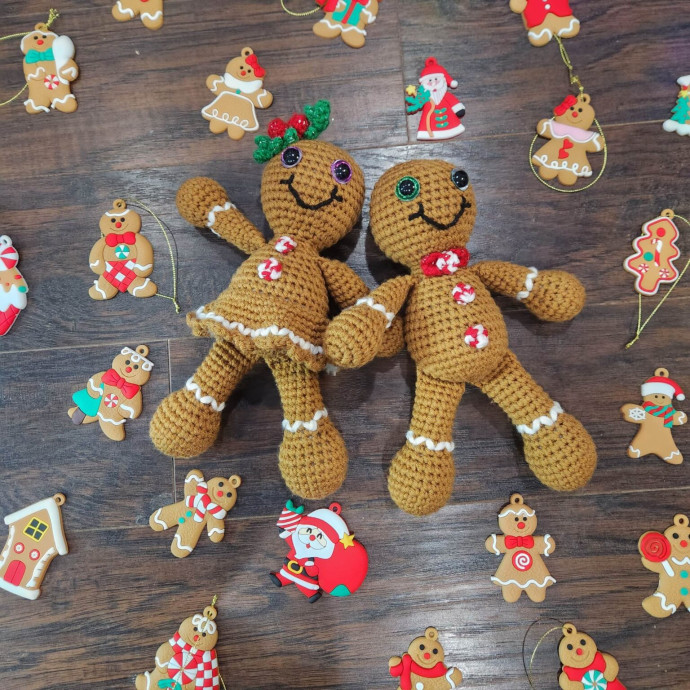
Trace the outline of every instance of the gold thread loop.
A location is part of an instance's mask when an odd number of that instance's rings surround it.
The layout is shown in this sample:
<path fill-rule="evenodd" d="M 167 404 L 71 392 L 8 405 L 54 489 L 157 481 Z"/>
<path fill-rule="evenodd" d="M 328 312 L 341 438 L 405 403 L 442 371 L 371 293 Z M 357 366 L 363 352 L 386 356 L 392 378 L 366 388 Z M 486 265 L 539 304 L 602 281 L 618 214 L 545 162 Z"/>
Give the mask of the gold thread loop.
<path fill-rule="evenodd" d="M 288 14 L 292 16 L 299 17 L 308 16 L 316 13 L 322 8 L 317 7 L 309 11 L 301 12 L 295 12 L 287 8 L 286 3 L 285 5 L 285 0 L 281 0 L 281 5 L 284 11 Z"/>
<path fill-rule="evenodd" d="M 541 645 L 549 635 L 556 631 L 562 631 L 564 623 L 557 619 L 553 618 L 546 618 L 542 619 L 538 619 L 529 626 L 523 638 L 522 649 L 522 653 L 523 667 L 529 682 L 530 687 L 534 690 L 535 688 L 534 682 L 532 676 L 532 670 L 536 654 Z M 532 628 L 539 623 L 548 620 L 558 622 L 559 626 L 550 628 L 547 632 L 542 635 L 538 641 L 530 657 L 529 667 L 527 666 L 525 658 L 525 649 L 527 637 Z"/>
<path fill-rule="evenodd" d="M 555 35 L 555 39 L 558 44 L 561 58 L 568 69 L 570 84 L 577 86 L 581 94 L 584 93 L 584 88 L 578 76 L 574 74 L 574 68 L 560 36 Z"/>

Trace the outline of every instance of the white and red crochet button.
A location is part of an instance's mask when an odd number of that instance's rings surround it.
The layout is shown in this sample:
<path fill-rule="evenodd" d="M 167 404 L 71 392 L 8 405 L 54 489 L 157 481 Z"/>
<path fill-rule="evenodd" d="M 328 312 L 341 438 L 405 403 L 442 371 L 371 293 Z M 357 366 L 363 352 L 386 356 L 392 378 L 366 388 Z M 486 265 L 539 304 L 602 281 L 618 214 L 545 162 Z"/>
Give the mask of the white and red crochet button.
<path fill-rule="evenodd" d="M 113 408 L 117 406 L 119 401 L 118 396 L 113 393 L 104 396 L 104 404 L 109 408 Z"/>
<path fill-rule="evenodd" d="M 259 264 L 257 271 L 260 278 L 269 281 L 279 280 L 282 275 L 282 265 L 276 258 L 269 258 Z"/>
<path fill-rule="evenodd" d="M 17 264 L 19 260 L 19 256 L 17 251 L 11 243 L 8 243 L 0 252 L 0 270 L 8 270 L 14 268 Z M 5 238 L 9 241 L 9 238 Z"/>
<path fill-rule="evenodd" d="M 449 250 L 442 252 L 440 257 L 436 261 L 436 265 L 439 270 L 446 274 L 451 274 L 456 272 L 461 266 L 461 260 L 455 252 Z"/>
<path fill-rule="evenodd" d="M 471 285 L 460 282 L 452 289 L 452 295 L 455 301 L 459 304 L 466 305 L 474 301 L 476 294 L 475 290 Z"/>
<path fill-rule="evenodd" d="M 59 86 L 60 82 L 59 78 L 55 75 L 48 75 L 44 80 L 44 86 L 50 90 L 53 90 Z"/>
<path fill-rule="evenodd" d="M 185 650 L 176 654 L 168 663 L 167 671 L 170 678 L 183 686 L 194 681 L 198 674 L 198 662 L 194 654 Z"/>
<path fill-rule="evenodd" d="M 480 324 L 477 325 L 470 327 L 465 331 L 464 340 L 466 344 L 475 349 L 482 349 L 489 344 L 488 331 Z"/>
<path fill-rule="evenodd" d="M 296 248 L 297 244 L 295 240 L 288 236 L 281 236 L 278 240 L 275 245 L 275 249 L 281 254 L 286 255 L 293 251 Z"/>

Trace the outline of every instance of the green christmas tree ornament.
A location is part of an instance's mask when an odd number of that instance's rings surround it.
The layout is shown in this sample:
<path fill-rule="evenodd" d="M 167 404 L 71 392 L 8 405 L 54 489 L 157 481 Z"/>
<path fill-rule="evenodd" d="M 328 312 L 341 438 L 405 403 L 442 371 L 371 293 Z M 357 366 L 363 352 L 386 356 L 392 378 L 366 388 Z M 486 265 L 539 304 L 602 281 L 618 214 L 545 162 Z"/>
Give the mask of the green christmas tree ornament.
<path fill-rule="evenodd" d="M 680 135 L 690 135 L 690 75 L 686 75 L 680 77 L 677 81 L 680 87 L 676 104 L 673 108 L 671 117 L 663 123 L 663 129 L 668 132 L 675 132 Z"/>

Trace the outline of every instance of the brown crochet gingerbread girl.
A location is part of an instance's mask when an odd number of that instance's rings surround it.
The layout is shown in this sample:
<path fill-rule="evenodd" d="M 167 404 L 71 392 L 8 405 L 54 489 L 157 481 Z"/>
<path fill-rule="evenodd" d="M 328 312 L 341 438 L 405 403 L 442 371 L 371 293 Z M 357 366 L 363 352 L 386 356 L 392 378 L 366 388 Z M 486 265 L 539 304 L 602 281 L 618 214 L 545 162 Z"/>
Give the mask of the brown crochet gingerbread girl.
<path fill-rule="evenodd" d="M 338 489 L 346 475 L 347 455 L 343 440 L 330 419 L 321 396 L 318 374 L 327 365 L 322 342 L 328 322 L 329 294 L 341 309 L 350 306 L 369 292 L 361 279 L 345 264 L 318 255 L 346 235 L 359 218 L 364 198 L 363 172 L 348 153 L 330 143 L 312 140 L 329 124 L 330 105 L 323 100 L 290 120 L 302 129 L 284 128 L 282 136 L 257 138 L 256 160 L 269 160 L 262 177 L 261 196 L 264 213 L 275 236 L 268 242 L 249 220 L 237 209 L 219 184 L 207 178 L 193 178 L 182 185 L 176 199 L 180 214 L 195 226 L 204 226 L 251 256 L 236 270 L 228 287 L 218 298 L 187 316 L 194 335 L 216 338 L 209 354 L 182 390 L 170 394 L 161 404 L 151 422 L 150 435 L 157 448 L 170 456 L 196 457 L 210 447 L 218 435 L 224 403 L 247 372 L 261 359 L 266 361 L 276 381 L 284 407 L 284 435 L 279 456 L 280 469 L 290 490 L 304 498 L 321 498 Z M 402 327 L 398 322 L 397 334 L 402 345 Z M 390 354 L 398 349 L 392 338 Z"/>
<path fill-rule="evenodd" d="M 371 360 L 396 312 L 406 303 L 405 338 L 409 352 L 417 364 L 417 384 L 412 420 L 405 444 L 392 461 L 388 483 L 392 498 L 403 510 L 416 515 L 430 514 L 446 504 L 452 492 L 454 477 L 452 423 L 467 382 L 477 386 L 505 410 L 524 439 L 525 457 L 538 479 L 556 490 L 574 490 L 586 484 L 594 471 L 597 457 L 594 443 L 582 425 L 553 401 L 525 370 L 509 348 L 505 321 L 489 290 L 516 298 L 540 319 L 551 321 L 568 321 L 580 312 L 585 302 L 585 289 L 573 275 L 562 271 L 541 271 L 504 262 L 485 261 L 468 268 L 469 254 L 465 248 L 473 228 L 476 212 L 474 195 L 466 172 L 442 160 L 402 162 L 387 171 L 375 185 L 371 200 L 371 227 L 374 240 L 387 256 L 409 268 L 411 274 L 393 278 L 335 318 L 328 329 L 324 343 L 329 360 L 343 367 L 358 367 Z"/>

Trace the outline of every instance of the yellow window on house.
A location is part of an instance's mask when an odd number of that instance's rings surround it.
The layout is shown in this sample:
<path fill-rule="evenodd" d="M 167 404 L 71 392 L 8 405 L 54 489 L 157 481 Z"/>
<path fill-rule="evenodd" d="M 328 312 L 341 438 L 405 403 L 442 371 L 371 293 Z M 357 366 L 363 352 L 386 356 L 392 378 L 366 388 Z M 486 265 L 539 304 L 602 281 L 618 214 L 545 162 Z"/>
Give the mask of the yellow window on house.
<path fill-rule="evenodd" d="M 23 533 L 30 538 L 37 542 L 41 540 L 48 528 L 48 524 L 36 518 L 32 518 L 32 519 L 25 529 Z"/>

